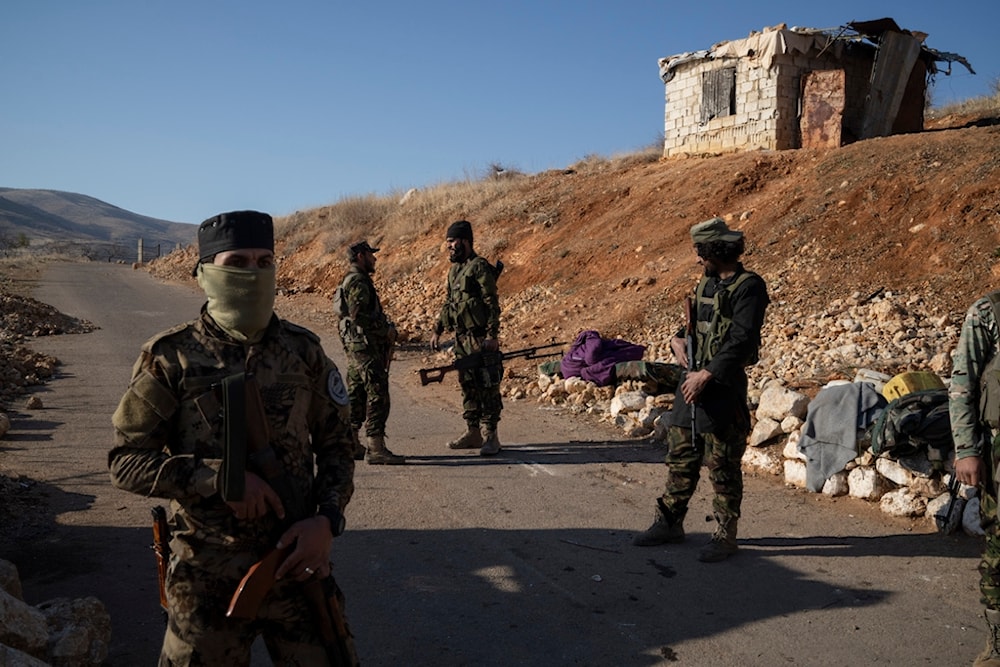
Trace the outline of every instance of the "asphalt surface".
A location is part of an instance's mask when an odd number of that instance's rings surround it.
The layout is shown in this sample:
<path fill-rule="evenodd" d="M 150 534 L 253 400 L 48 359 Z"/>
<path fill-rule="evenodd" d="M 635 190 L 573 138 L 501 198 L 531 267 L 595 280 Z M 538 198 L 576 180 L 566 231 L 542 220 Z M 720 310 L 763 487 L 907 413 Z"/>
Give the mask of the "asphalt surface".
<path fill-rule="evenodd" d="M 833 499 L 785 487 L 776 477 L 747 475 L 739 554 L 718 565 L 697 562 L 697 551 L 713 531 L 707 479 L 692 501 L 685 544 L 650 548 L 631 547 L 633 533 L 648 526 L 663 483 L 662 445 L 627 439 L 596 420 L 542 407 L 532 401 L 508 401 L 500 429 L 504 450 L 494 459 L 447 449 L 443 444 L 462 430 L 457 380 L 449 374 L 442 384 L 420 387 L 414 372 L 423 359 L 420 351 L 402 351 L 393 364 L 388 446 L 411 460 L 407 466 L 357 466 L 355 498 L 347 509 L 348 533 L 335 540 L 332 560 L 364 665 L 861 665 L 968 665 L 986 640 L 977 593 L 979 538 L 936 535 L 928 522 L 888 518 L 870 503 L 850 498 Z M 60 376 L 39 391 L 45 409 L 13 411 L 13 429 L 0 445 L 4 467 L 39 481 L 49 493 L 51 523 L 32 541 L 0 548 L 20 569 L 26 598 L 33 604 L 55 597 L 97 596 L 110 608 L 114 629 L 109 665 L 154 665 L 164 625 L 157 601 L 149 513 L 156 502 L 112 489 L 105 469 L 111 414 L 124 390 L 141 343 L 152 334 L 195 316 L 202 301 L 199 291 L 159 283 L 146 274 L 118 264 L 50 264 L 32 296 L 69 314 L 95 322 L 101 329 L 88 334 L 42 338 L 30 344 L 63 360 Z M 341 349 L 330 332 L 319 331 L 330 356 L 343 365 Z"/>

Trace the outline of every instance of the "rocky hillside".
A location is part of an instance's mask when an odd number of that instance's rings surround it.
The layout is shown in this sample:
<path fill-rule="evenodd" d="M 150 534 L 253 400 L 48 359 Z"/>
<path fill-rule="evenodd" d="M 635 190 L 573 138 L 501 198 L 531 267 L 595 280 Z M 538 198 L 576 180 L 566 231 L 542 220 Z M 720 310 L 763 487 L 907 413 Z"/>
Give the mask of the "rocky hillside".
<path fill-rule="evenodd" d="M 945 375 L 963 312 L 973 298 L 1000 283 L 1000 127 L 995 119 L 949 118 L 923 133 L 864 141 L 837 149 L 750 153 L 665 160 L 638 155 L 613 160 L 589 159 L 561 171 L 487 178 L 479 182 L 450 184 L 367 202 L 368 219 L 357 212 L 365 201 L 350 201 L 294 214 L 279 221 L 280 278 L 283 290 L 294 299 L 330 298 L 346 267 L 342 249 L 352 239 L 365 237 L 381 247 L 377 277 L 387 310 L 411 341 L 425 341 L 439 306 L 448 263 L 443 245 L 446 224 L 463 216 L 473 222 L 479 253 L 506 264 L 500 283 L 504 312 L 502 341 L 506 349 L 573 338 L 583 328 L 649 345 L 648 359 L 668 357 L 666 342 L 681 322 L 681 302 L 699 276 L 687 231 L 691 225 L 717 214 L 748 234 L 746 265 L 765 276 L 772 297 L 761 364 L 754 371 L 758 385 L 771 376 L 799 385 L 850 376 L 863 366 L 891 374 L 906 369 L 931 369 Z M 195 259 L 190 250 L 153 263 L 150 269 L 162 276 L 185 280 Z M 307 315 L 333 322 L 321 300 Z"/>

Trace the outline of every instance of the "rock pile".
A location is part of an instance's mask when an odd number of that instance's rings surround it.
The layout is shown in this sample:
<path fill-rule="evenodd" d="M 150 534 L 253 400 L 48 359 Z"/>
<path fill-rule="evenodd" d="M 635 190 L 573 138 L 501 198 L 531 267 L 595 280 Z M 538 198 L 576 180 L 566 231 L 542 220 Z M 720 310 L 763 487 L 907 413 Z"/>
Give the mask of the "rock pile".
<path fill-rule="evenodd" d="M 0 560 L 0 664 L 28 667 L 82 667 L 102 665 L 107 657 L 111 634 L 111 619 L 103 603 L 93 597 L 77 599 L 59 598 L 47 601 L 35 606 L 28 605 L 23 599 L 20 580 L 15 566 L 7 561 Z"/>
<path fill-rule="evenodd" d="M 960 327 L 947 314 L 926 311 L 921 298 L 888 292 L 834 301 L 820 313 L 810 313 L 780 299 L 780 287 L 769 310 L 759 364 L 748 370 L 751 382 L 750 402 L 756 418 L 744 464 L 783 478 L 786 484 L 806 489 L 806 459 L 797 446 L 810 401 L 826 382 L 854 380 L 859 369 L 872 369 L 889 376 L 912 370 L 932 371 L 944 380 L 950 376 L 951 352 L 956 345 Z M 948 477 L 932 469 L 927 460 L 894 460 L 884 454 L 876 456 L 868 449 L 828 480 L 822 491 L 830 495 L 848 495 L 877 503 L 884 512 L 899 516 L 925 516 L 938 522 L 952 499 L 946 487 Z M 619 427 L 628 436 L 662 440 L 666 431 L 661 416 L 671 408 L 673 395 L 654 394 L 640 382 L 626 381 L 614 388 L 598 387 L 579 378 L 555 378 L 542 374 L 528 382 L 508 382 L 503 391 L 510 400 L 529 399 L 595 415 Z M 637 343 L 647 345 L 647 361 L 669 362 L 669 333 Z M 963 525 L 968 532 L 978 532 L 974 489 L 964 488 L 958 492 L 969 518 Z"/>
<path fill-rule="evenodd" d="M 33 352 L 26 344 L 26 338 L 67 333 L 86 333 L 96 328 L 92 323 L 66 315 L 48 305 L 27 297 L 11 294 L 0 288 L 0 407 L 7 405 L 15 398 L 24 393 L 27 387 L 41 384 L 52 377 L 59 362 L 53 357 Z"/>

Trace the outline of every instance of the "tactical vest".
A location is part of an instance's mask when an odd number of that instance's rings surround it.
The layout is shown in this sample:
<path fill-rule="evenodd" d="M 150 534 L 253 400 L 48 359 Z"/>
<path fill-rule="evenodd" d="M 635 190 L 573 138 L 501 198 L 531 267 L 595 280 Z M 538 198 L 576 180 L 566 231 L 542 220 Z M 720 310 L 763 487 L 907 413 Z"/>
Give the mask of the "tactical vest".
<path fill-rule="evenodd" d="M 453 280 L 449 281 L 449 290 L 445 308 L 446 328 L 461 333 L 471 332 L 475 335 L 484 335 L 488 324 L 489 314 L 487 306 L 482 297 L 482 288 L 473 274 L 474 265 L 479 262 L 485 263 L 487 270 L 496 271 L 484 258 L 477 256 L 465 264 L 456 274 Z"/>
<path fill-rule="evenodd" d="M 712 297 L 706 297 L 704 294 L 708 279 L 702 279 L 697 287 L 695 303 L 696 307 L 696 368 L 703 368 L 717 353 L 732 324 L 732 295 L 738 286 L 750 277 L 757 276 L 753 272 L 743 271 L 731 284 L 719 287 Z M 703 304 L 712 307 L 712 318 L 709 322 L 700 319 Z M 755 347 L 749 358 L 743 364 L 749 366 L 759 362 L 759 349 Z"/>
<path fill-rule="evenodd" d="M 980 420 L 986 423 L 994 429 L 1000 428 L 1000 355 L 994 349 L 994 354 L 986 365 L 981 375 L 979 385 L 979 412 Z M 1000 329 L 1000 291 L 996 291 L 987 295 L 993 310 L 995 321 Z"/>
<path fill-rule="evenodd" d="M 342 342 L 345 346 L 362 347 L 367 344 L 367 339 L 363 331 L 351 320 L 346 295 L 346 289 L 351 280 L 361 278 L 357 273 L 349 272 L 342 283 L 335 291 L 333 299 L 334 312 L 338 315 L 338 329 Z"/>

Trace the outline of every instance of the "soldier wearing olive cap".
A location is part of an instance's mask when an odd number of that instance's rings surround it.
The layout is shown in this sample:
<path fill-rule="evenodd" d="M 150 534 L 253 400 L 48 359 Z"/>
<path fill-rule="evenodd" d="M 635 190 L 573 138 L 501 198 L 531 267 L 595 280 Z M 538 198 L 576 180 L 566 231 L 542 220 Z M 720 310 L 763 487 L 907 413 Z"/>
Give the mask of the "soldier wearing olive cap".
<path fill-rule="evenodd" d="M 743 487 L 741 462 L 750 429 L 750 417 L 747 401 L 748 379 L 744 368 L 757 362 L 766 305 L 770 302 L 763 278 L 745 269 L 739 259 L 745 250 L 744 233 L 729 228 L 723 219 L 716 217 L 691 227 L 690 234 L 699 263 L 705 271 L 694 294 L 695 328 L 694 359 L 688 359 L 685 328 L 677 333 L 670 344 L 677 359 L 689 369 L 676 392 L 668 429 L 667 480 L 664 494 L 658 499 L 654 520 L 650 528 L 634 537 L 635 546 L 649 546 L 684 541 L 683 521 L 700 476 L 700 468 L 704 459 L 715 494 L 712 508 L 718 526 L 709 543 L 699 552 L 699 561 L 718 562 L 737 552 L 737 525 L 741 510 Z"/>
<path fill-rule="evenodd" d="M 169 619 L 160 657 L 160 665 L 249 665 L 253 640 L 261 634 L 275 664 L 327 664 L 327 649 L 300 585 L 315 577 L 329 577 L 332 540 L 344 530 L 344 510 L 352 497 L 354 465 L 346 392 L 338 369 L 326 355 L 316 335 L 273 314 L 275 283 L 273 223 L 269 215 L 254 211 L 237 211 L 214 216 L 201 224 L 198 231 L 199 259 L 194 271 L 207 299 L 198 318 L 151 337 L 143 346 L 128 387 L 113 416 L 114 443 L 107 458 L 113 485 L 142 496 L 170 499 L 171 556 L 165 581 Z M 287 547 L 289 553 L 276 572 L 277 579 L 254 620 L 231 618 L 225 614 L 231 598 L 250 567 L 275 546 Z M 248 434 L 251 409 L 244 387 L 259 386 L 262 426 Z M 261 449 L 251 449 L 248 443 L 263 430 L 268 435 Z"/>

